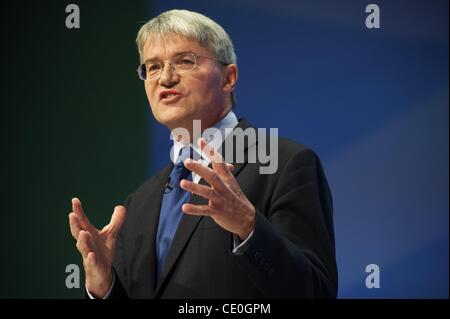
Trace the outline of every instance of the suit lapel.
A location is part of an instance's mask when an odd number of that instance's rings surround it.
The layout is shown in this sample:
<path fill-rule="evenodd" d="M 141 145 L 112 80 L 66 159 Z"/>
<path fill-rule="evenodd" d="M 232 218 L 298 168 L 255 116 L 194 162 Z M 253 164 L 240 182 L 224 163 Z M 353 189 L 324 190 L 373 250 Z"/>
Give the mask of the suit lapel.
<path fill-rule="evenodd" d="M 233 175 L 236 177 L 239 173 L 242 168 L 247 164 L 247 150 L 255 144 L 258 141 L 256 140 L 248 144 L 247 143 L 243 145 L 243 149 L 239 150 L 236 149 L 237 143 L 233 144 L 233 151 L 235 156 L 232 156 L 232 160 L 230 162 L 234 167 Z M 228 158 L 227 157 L 225 145 L 229 142 L 233 137 L 231 133 L 225 140 L 221 147 L 220 146 L 219 151 L 224 159 Z M 254 128 L 244 119 L 239 119 L 239 123 L 235 129 L 242 129 L 244 132 L 248 128 Z M 237 162 L 235 157 L 237 152 L 244 152 L 244 162 Z"/>
<path fill-rule="evenodd" d="M 193 233 L 200 222 L 203 218 L 203 216 L 196 216 L 185 214 L 183 214 L 171 245 L 162 271 L 161 278 L 154 294 L 154 298 L 157 298 L 161 291 L 161 290 L 165 283 L 170 277 L 170 272 L 176 263 L 181 254 Z M 195 205 L 207 205 L 207 200 L 192 193 L 189 203 Z M 242 163 L 237 163 L 233 162 L 234 168 L 233 176 L 237 176 L 246 163 L 246 160 Z M 248 122 L 244 119 L 241 119 L 236 127 L 244 130 L 250 126 Z M 225 141 L 220 148 L 223 157 L 225 157 Z M 203 178 L 198 182 L 201 184 L 209 186 L 209 185 Z M 153 237 L 153 256 L 155 256 L 155 240 Z M 246 152 L 248 148 L 254 144 L 249 145 L 245 145 L 243 151 Z M 232 137 L 229 135 L 226 140 Z M 156 234 L 156 228 L 154 233 Z M 155 259 L 155 265 L 156 263 L 156 257 Z M 209 166 L 211 169 L 211 164 Z"/>
<path fill-rule="evenodd" d="M 167 165 L 159 174 L 156 178 L 153 185 L 149 189 L 146 201 L 139 210 L 140 214 L 136 219 L 137 223 L 135 236 L 144 239 L 142 245 L 136 253 L 139 254 L 144 254 L 142 261 L 143 264 L 135 265 L 139 268 L 135 271 L 139 272 L 143 269 L 149 270 L 141 273 L 143 282 L 148 282 L 150 291 L 149 292 L 150 296 L 153 294 L 156 288 L 156 236 L 148 236 L 148 233 L 156 234 L 159 220 L 159 214 L 161 206 L 163 191 L 167 180 L 173 165 Z"/>

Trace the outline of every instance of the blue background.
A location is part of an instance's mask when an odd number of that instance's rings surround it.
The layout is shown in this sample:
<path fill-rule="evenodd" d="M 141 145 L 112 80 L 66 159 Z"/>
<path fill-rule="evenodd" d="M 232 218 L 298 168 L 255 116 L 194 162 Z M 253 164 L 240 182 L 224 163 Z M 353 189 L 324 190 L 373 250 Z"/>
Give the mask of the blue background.
<path fill-rule="evenodd" d="M 240 117 L 246 117 L 256 127 L 278 127 L 280 135 L 294 139 L 314 149 L 321 158 L 333 194 L 337 257 L 340 279 L 339 298 L 448 298 L 448 182 L 449 178 L 448 163 L 449 146 L 448 133 L 448 1 L 376 1 L 381 10 L 381 29 L 367 29 L 365 25 L 365 6 L 372 2 L 358 1 L 235 1 L 160 1 L 151 2 L 150 17 L 168 9 L 179 8 L 201 12 L 222 25 L 232 38 L 238 58 L 239 75 L 235 113 Z M 170 145 L 167 129 L 161 126 L 149 115 L 148 176 L 167 164 Z M 380 289 L 369 289 L 365 287 L 366 266 L 373 263 L 379 265 L 381 274 Z"/>

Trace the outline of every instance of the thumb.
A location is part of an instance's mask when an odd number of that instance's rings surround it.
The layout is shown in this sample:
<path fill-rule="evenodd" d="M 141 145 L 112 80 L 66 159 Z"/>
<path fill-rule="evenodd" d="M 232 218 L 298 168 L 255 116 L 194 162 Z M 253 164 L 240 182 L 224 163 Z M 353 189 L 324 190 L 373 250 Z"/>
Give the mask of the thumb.
<path fill-rule="evenodd" d="M 126 216 L 126 207 L 121 205 L 117 205 L 114 209 L 109 225 L 111 233 L 115 236 L 117 234 L 125 220 Z"/>

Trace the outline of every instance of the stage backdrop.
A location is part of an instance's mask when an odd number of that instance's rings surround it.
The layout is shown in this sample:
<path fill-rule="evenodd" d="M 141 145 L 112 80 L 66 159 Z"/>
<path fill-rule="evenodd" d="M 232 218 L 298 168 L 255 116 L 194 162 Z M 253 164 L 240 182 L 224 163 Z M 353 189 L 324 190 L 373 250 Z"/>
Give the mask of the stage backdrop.
<path fill-rule="evenodd" d="M 68 288 L 66 267 L 72 264 L 82 268 L 81 258 L 70 235 L 67 216 L 72 196 L 80 197 L 92 222 L 100 228 L 109 221 L 112 209 L 148 177 L 169 162 L 170 141 L 167 130 L 153 121 L 141 81 L 134 72 L 139 62 L 134 40 L 141 25 L 162 11 L 173 8 L 192 9 L 210 16 L 228 31 L 235 44 L 240 72 L 238 80 L 236 114 L 247 119 L 257 127 L 278 128 L 280 134 L 308 145 L 320 155 L 333 194 L 337 257 L 340 277 L 339 298 L 448 298 L 448 55 L 448 1 L 370 1 L 224 0 L 169 1 L 157 0 L 109 1 L 105 0 L 43 1 L 21 0 L 0 3 L 2 51 L 0 79 L 1 181 L 0 248 L 2 254 L 0 266 L 0 298 L 66 298 L 83 297 L 83 275 L 78 288 Z M 367 29 L 365 7 L 373 2 L 379 5 L 381 17 L 381 29 Z M 80 29 L 67 29 L 65 9 L 72 2 L 80 7 Z M 380 270 L 380 288 L 368 289 L 365 284 L 366 266 L 375 263 Z"/>
<path fill-rule="evenodd" d="M 113 5 L 107 0 L 62 1 L 58 0 L 0 1 L 1 63 L 0 137 L 2 142 L 0 162 L 1 185 L 0 242 L 0 298 L 83 298 L 83 274 L 81 270 L 80 286 L 69 289 L 66 285 L 66 277 L 73 273 L 67 265 L 78 265 L 82 270 L 82 261 L 69 230 L 68 215 L 71 209 L 70 201 L 73 196 L 80 197 L 92 222 L 100 228 L 108 222 L 115 205 L 123 202 L 126 196 L 145 179 L 147 142 L 146 125 L 149 114 L 142 82 L 135 76 L 138 59 L 134 41 L 138 27 L 149 15 L 149 4 L 143 0 Z M 66 6 L 74 1 L 80 8 L 80 29 L 66 28 Z"/>
<path fill-rule="evenodd" d="M 240 117 L 246 117 L 254 126 L 267 128 L 278 127 L 280 135 L 296 140 L 314 149 L 322 160 L 333 195 L 336 244 L 340 283 L 339 298 L 415 298 L 448 297 L 448 177 L 448 55 L 448 1 L 337 1 L 331 0 L 285 1 L 254 0 L 198 1 L 157 1 L 153 2 L 151 16 L 172 8 L 183 8 L 201 12 L 221 24 L 231 36 L 238 58 L 239 74 L 235 112 Z M 170 143 L 167 130 L 153 122 L 149 127 L 151 139 L 150 153 L 154 155 L 148 162 L 150 173 L 167 164 Z M 376 3 L 381 9 L 380 29 L 366 29 L 366 5 Z M 375 263 L 380 271 L 380 288 L 368 289 L 365 284 L 366 266 Z"/>

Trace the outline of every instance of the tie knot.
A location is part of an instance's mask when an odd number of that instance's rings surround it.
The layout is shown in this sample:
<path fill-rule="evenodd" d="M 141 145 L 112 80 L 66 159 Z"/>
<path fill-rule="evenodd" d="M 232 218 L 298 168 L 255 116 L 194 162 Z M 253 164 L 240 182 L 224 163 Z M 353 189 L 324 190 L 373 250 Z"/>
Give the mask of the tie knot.
<path fill-rule="evenodd" d="M 184 165 L 184 160 L 188 158 L 193 158 L 193 151 L 192 147 L 183 147 L 180 151 L 179 155 L 175 163 L 176 168 L 177 167 L 180 167 Z"/>

